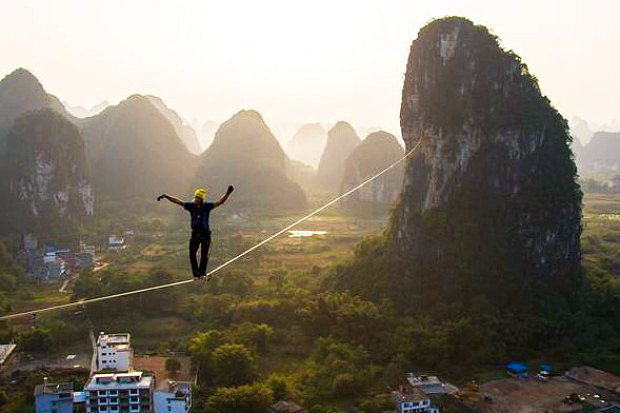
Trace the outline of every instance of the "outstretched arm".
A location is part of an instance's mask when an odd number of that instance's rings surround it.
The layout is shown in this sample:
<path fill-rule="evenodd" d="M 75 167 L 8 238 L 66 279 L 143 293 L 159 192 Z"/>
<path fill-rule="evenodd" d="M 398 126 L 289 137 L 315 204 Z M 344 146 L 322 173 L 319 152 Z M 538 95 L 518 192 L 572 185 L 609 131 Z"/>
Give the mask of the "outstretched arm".
<path fill-rule="evenodd" d="M 157 201 L 161 201 L 161 199 L 166 199 L 171 202 L 180 206 L 182 206 L 184 205 L 184 201 L 176 197 L 170 195 L 164 194 L 163 194 L 158 197 L 157 196 Z"/>
<path fill-rule="evenodd" d="M 234 189 L 232 185 L 229 185 L 229 186 L 226 193 L 223 195 L 222 195 L 220 199 L 214 203 L 214 208 L 218 207 L 226 202 L 230 195 L 233 191 Z"/>

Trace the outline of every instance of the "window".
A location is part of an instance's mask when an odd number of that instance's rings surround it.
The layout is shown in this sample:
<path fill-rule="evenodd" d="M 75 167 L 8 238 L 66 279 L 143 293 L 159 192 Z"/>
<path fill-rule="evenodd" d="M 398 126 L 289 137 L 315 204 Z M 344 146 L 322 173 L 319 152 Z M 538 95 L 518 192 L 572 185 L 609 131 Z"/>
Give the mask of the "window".
<path fill-rule="evenodd" d="M 102 360 L 102 363 L 105 364 L 107 363 L 107 360 Z"/>
<path fill-rule="evenodd" d="M 170 413 L 171 410 L 171 406 L 168 406 L 167 409 Z"/>

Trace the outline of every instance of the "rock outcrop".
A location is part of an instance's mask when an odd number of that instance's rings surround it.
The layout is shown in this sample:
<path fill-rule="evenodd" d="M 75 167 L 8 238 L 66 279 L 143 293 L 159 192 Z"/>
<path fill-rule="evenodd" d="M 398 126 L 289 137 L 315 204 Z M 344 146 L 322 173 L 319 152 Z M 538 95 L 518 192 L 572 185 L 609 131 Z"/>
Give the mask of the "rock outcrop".
<path fill-rule="evenodd" d="M 329 130 L 325 148 L 321 157 L 317 173 L 317 180 L 319 184 L 330 191 L 337 192 L 340 188 L 344 173 L 345 161 L 351 153 L 361 142 L 361 141 L 354 129 L 349 123 L 340 121 Z"/>
<path fill-rule="evenodd" d="M 290 157 L 294 159 L 305 163 L 314 167 L 318 166 L 322 154 L 325 147 L 327 138 L 326 133 L 320 123 L 311 123 L 301 126 L 291 139 L 287 145 L 287 152 Z"/>
<path fill-rule="evenodd" d="M 29 230 L 34 230 L 50 221 L 68 219 L 72 220 L 94 214 L 94 195 L 84 149 L 84 143 L 77 128 L 66 118 L 48 108 L 27 113 L 17 118 L 8 135 L 4 178 L 6 216 L 11 226 Z"/>
<path fill-rule="evenodd" d="M 96 191 L 100 197 L 115 200 L 126 200 L 132 198 L 153 197 L 162 192 L 176 192 L 187 187 L 195 173 L 197 157 L 189 153 L 171 123 L 153 104 L 149 97 L 134 95 L 115 106 L 110 106 L 98 115 L 80 120 L 78 124 L 86 145 L 87 155 L 91 168 Z"/>
<path fill-rule="evenodd" d="M 363 181 L 379 172 L 401 158 L 404 154 L 404 150 L 393 135 L 383 131 L 379 131 L 370 134 L 356 147 L 346 160 L 344 176 L 341 186 L 342 193 L 358 185 Z M 346 202 L 350 205 L 361 202 L 365 203 L 389 205 L 400 193 L 402 189 L 403 164 L 399 164 L 394 168 L 349 196 Z"/>
<path fill-rule="evenodd" d="M 67 116 L 62 103 L 54 96 L 47 93 L 36 77 L 26 69 L 20 68 L 5 76 L 0 82 L 0 157 L 6 147 L 6 139 L 15 119 L 26 112 L 48 108 Z"/>
<path fill-rule="evenodd" d="M 300 211 L 306 209 L 306 199 L 302 188 L 287 177 L 287 164 L 289 160 L 278 142 L 258 112 L 251 110 L 243 110 L 236 114 L 220 126 L 211 145 L 201 156 L 199 170 L 194 182 L 195 186 L 208 186 L 210 197 L 216 197 L 225 190 L 228 184 L 234 185 L 237 189 L 234 196 L 234 206 L 239 209 L 261 210 L 265 212 L 279 212 Z"/>
<path fill-rule="evenodd" d="M 496 299 L 502 292 L 526 291 L 534 279 L 566 281 L 580 273 L 580 224 L 581 192 L 576 180 L 576 169 L 571 153 L 567 122 L 541 93 L 536 80 L 518 56 L 501 48 L 496 38 L 483 27 L 461 18 L 446 18 L 433 22 L 422 28 L 411 46 L 402 94 L 401 127 L 407 151 L 419 143 L 420 147 L 407 164 L 400 203 L 393 218 L 391 240 L 397 255 L 410 264 L 412 283 L 437 291 L 445 300 L 486 290 L 485 299 Z"/>

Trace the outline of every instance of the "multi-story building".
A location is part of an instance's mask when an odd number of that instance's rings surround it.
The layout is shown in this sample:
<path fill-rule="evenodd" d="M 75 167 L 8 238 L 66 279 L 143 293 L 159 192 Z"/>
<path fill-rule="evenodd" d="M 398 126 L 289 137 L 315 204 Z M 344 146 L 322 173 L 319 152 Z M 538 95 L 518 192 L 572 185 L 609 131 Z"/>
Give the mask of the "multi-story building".
<path fill-rule="evenodd" d="M 154 383 L 154 378 L 151 376 L 146 376 L 141 372 L 128 372 L 124 373 L 98 373 L 93 375 L 90 380 L 84 388 L 84 392 L 88 393 L 88 398 L 86 404 L 86 413 L 153 413 L 154 409 L 152 402 Z"/>
<path fill-rule="evenodd" d="M 70 383 L 65 383 L 59 384 L 46 382 L 43 384 L 37 385 L 34 390 L 35 406 L 35 413 L 73 413 L 74 402 L 73 385 Z"/>
<path fill-rule="evenodd" d="M 116 334 L 107 334 L 101 332 L 97 340 L 97 371 L 104 371 L 108 370 L 119 371 L 131 371 L 132 352 L 130 340 L 130 334 L 126 333 Z"/>
<path fill-rule="evenodd" d="M 158 384 L 154 393 L 154 405 L 155 413 L 165 413 L 169 412 L 174 413 L 187 413 L 191 409 L 192 403 L 192 384 L 189 382 L 178 382 L 170 380 L 165 380 Z"/>
<path fill-rule="evenodd" d="M 392 391 L 391 395 L 397 411 L 399 413 L 439 413 L 439 409 L 432 405 L 430 398 L 420 389 L 408 385 L 406 386 L 399 386 L 398 390 Z"/>

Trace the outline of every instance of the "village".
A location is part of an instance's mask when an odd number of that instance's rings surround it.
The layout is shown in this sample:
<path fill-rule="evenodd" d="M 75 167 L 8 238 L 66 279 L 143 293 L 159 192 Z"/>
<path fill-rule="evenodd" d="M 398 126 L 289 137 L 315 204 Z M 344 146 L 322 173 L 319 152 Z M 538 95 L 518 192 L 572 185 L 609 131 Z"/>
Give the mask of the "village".
<path fill-rule="evenodd" d="M 192 408 L 192 394 L 198 381 L 199 370 L 186 353 L 171 353 L 167 355 L 134 355 L 130 333 L 108 333 L 100 332 L 96 338 L 91 332 L 92 355 L 90 359 L 74 355 L 67 355 L 64 360 L 48 361 L 44 368 L 88 373 L 83 388 L 75 388 L 72 382 L 54 382 L 46 378 L 33 389 L 34 409 L 36 413 L 134 413 L 143 412 L 166 413 L 188 413 Z M 380 397 L 389 398 L 394 409 L 383 412 L 409 413 L 472 412 L 490 413 L 530 411 L 535 412 L 579 412 L 620 413 L 620 377 L 586 366 L 573 368 L 565 372 L 554 372 L 549 364 L 531 371 L 521 363 L 512 362 L 505 366 L 505 378 L 490 381 L 481 384 L 470 382 L 462 384 L 460 388 L 434 375 L 410 373 L 403 377 L 402 384 Z M 15 344 L 0 345 L 0 374 L 6 376 L 21 369 L 27 369 L 30 358 L 15 354 Z M 308 413 L 309 410 L 290 400 L 279 400 L 268 409 L 266 413 Z"/>

